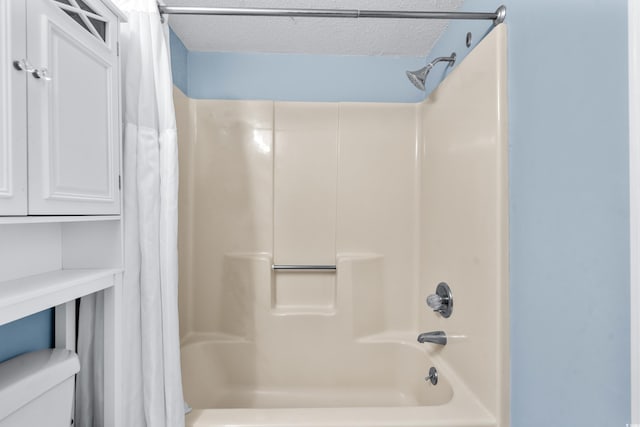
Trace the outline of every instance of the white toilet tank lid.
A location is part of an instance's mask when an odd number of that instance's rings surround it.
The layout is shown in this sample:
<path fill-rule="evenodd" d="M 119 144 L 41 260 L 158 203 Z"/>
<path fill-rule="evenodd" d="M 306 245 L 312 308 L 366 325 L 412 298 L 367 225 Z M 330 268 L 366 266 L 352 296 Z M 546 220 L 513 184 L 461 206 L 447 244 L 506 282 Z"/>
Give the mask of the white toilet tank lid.
<path fill-rule="evenodd" d="M 0 364 L 0 421 L 26 404 L 77 373 L 80 367 L 77 355 L 73 352 L 65 349 L 47 349 L 28 353 L 15 357 Z"/>

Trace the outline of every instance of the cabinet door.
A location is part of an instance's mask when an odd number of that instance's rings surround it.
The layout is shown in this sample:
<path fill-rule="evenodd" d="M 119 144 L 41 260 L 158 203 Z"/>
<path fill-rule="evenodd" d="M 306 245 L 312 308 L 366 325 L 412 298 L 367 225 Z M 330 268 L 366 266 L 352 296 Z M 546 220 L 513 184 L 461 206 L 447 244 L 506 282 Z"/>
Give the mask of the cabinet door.
<path fill-rule="evenodd" d="M 27 111 L 26 92 L 27 72 L 14 67 L 13 61 L 24 61 L 26 57 L 25 2 L 21 0 L 0 1 L 0 215 L 27 215 L 27 131 L 26 118 Z"/>
<path fill-rule="evenodd" d="M 118 214 L 120 210 L 119 181 L 119 134 L 117 32 L 117 20 L 110 11 L 96 0 L 28 0 L 27 5 L 27 52 L 30 62 L 40 73 L 39 79 L 36 72 L 28 78 L 29 186 L 29 214 L 48 215 Z"/>

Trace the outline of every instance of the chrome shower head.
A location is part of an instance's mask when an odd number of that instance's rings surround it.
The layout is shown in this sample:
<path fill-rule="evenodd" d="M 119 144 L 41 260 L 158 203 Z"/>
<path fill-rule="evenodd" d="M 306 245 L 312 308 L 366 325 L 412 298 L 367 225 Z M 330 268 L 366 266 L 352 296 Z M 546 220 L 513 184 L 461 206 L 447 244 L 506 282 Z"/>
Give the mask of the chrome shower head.
<path fill-rule="evenodd" d="M 425 84 L 426 78 L 429 72 L 433 67 L 431 63 L 426 66 L 418 70 L 412 71 L 406 71 L 406 75 L 414 86 L 420 90 L 425 91 Z"/>
<path fill-rule="evenodd" d="M 450 57 L 440 57 L 435 59 L 424 67 L 418 70 L 412 71 L 407 71 L 406 74 L 409 79 L 414 86 L 422 91 L 426 90 L 425 87 L 425 83 L 427 76 L 436 63 L 443 62 L 449 62 L 451 66 L 455 63 L 456 57 L 455 51 L 453 52 Z"/>

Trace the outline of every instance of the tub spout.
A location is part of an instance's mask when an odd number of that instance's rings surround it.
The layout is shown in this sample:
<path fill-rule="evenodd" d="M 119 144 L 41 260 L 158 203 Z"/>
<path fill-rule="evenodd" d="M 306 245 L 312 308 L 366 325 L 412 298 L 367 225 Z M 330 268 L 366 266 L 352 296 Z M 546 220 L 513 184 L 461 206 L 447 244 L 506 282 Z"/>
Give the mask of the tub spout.
<path fill-rule="evenodd" d="M 445 331 L 434 331 L 432 332 L 428 332 L 422 333 L 417 337 L 417 341 L 420 343 L 428 342 L 440 345 L 447 345 L 447 337 Z"/>

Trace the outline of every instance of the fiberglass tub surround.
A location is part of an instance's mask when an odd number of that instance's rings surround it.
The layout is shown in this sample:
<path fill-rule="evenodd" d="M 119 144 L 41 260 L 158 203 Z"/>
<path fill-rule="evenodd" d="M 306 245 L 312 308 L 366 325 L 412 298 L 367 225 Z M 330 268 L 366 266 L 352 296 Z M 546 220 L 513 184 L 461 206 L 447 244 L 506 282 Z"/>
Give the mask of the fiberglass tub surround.
<path fill-rule="evenodd" d="M 194 408 L 186 423 L 193 426 L 252 425 L 361 426 L 508 426 L 507 255 L 506 27 L 500 25 L 480 43 L 425 102 L 418 104 L 335 103 L 191 100 L 176 90 L 181 170 L 180 210 L 180 304 L 183 378 L 186 401 Z M 449 319 L 433 312 L 424 302 L 440 282 L 447 282 L 453 291 L 454 309 Z M 445 331 L 448 344 L 417 343 L 417 335 L 428 331 Z M 273 265 L 336 265 L 336 270 L 273 270 Z M 438 384 L 424 381 L 432 366 L 438 370 Z"/>

